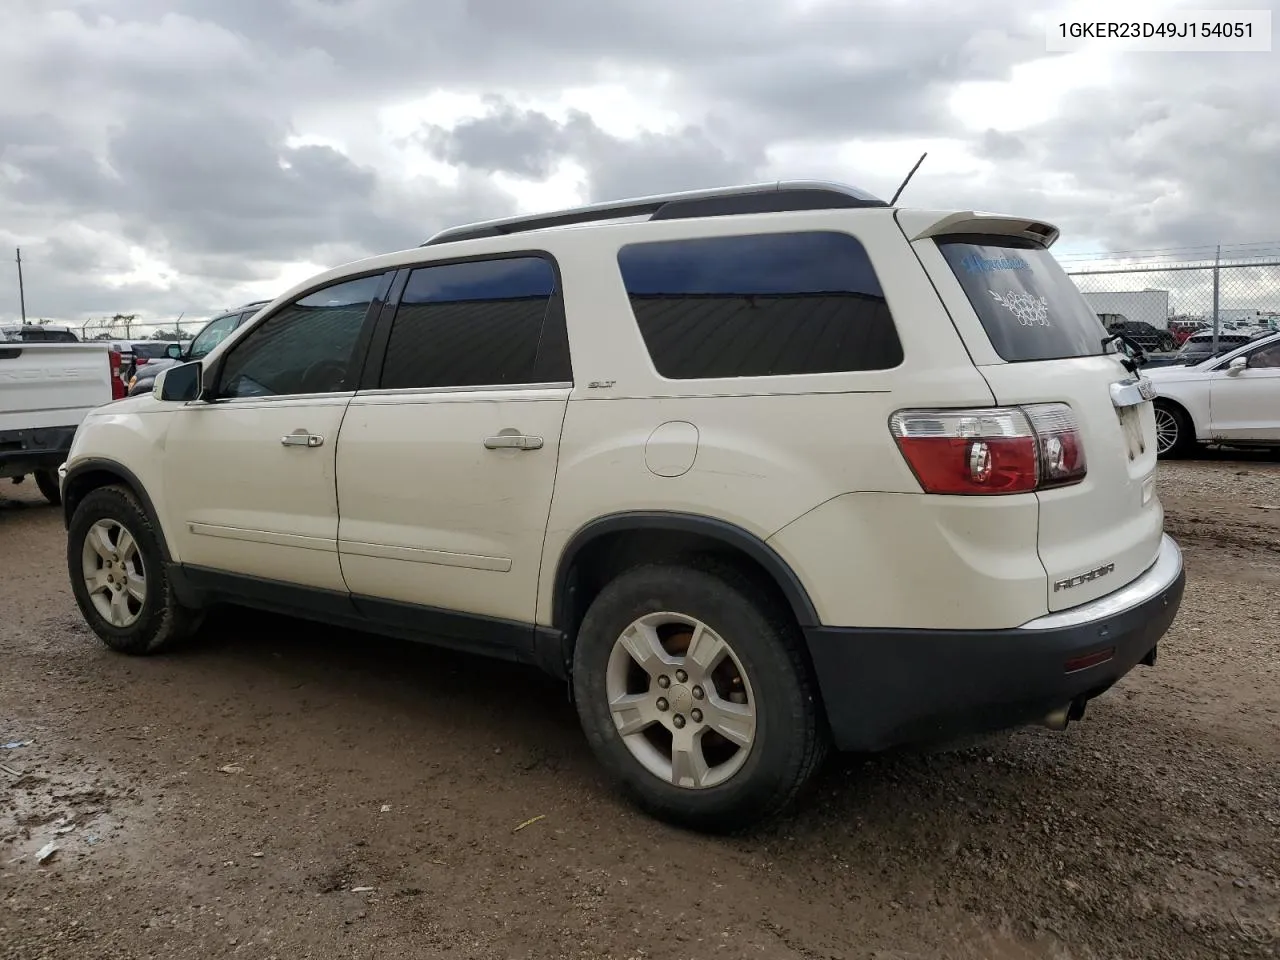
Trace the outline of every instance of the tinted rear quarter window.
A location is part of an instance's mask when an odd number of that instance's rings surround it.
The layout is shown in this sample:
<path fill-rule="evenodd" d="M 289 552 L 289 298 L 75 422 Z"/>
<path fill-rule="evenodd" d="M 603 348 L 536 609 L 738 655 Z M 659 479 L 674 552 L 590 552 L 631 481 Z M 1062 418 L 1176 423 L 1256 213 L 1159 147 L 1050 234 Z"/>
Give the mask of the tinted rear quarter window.
<path fill-rule="evenodd" d="M 384 389 L 496 386 L 570 381 L 567 342 L 563 334 L 563 311 L 557 291 L 556 271 L 548 258 L 533 255 L 421 267 L 411 271 L 389 335 L 380 383 Z"/>
<path fill-rule="evenodd" d="M 619 250 L 618 263 L 637 324 L 656 371 L 667 379 L 733 378 L 881 370 L 900 365 L 904 355 L 883 291 L 864 247 L 854 236 L 837 232 L 815 231 L 689 239 L 632 244 Z"/>
<path fill-rule="evenodd" d="M 1108 331 L 1049 250 L 1011 238 L 952 238 L 939 240 L 937 244 L 978 317 L 994 349 L 1002 359 L 1012 362 L 1069 358 L 1101 354 Z"/>

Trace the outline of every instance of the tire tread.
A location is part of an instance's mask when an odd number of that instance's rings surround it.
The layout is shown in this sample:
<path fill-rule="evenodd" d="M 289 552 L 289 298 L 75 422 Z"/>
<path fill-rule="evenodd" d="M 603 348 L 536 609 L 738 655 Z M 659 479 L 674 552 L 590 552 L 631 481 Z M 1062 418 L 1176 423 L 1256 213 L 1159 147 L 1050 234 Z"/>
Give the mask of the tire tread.
<path fill-rule="evenodd" d="M 591 746 L 626 794 L 640 808 L 660 819 L 707 832 L 734 833 L 769 822 L 795 802 L 827 756 L 829 738 L 819 694 L 798 628 L 790 612 L 779 605 L 750 577 L 736 567 L 713 558 L 698 558 L 682 563 L 649 563 L 630 568 L 610 582 L 594 600 L 583 621 L 575 651 L 575 687 L 584 729 Z M 712 598 L 718 590 L 729 594 L 719 600 L 741 604 L 764 622 L 767 634 L 778 646 L 799 696 L 793 743 L 798 761 L 771 768 L 765 778 L 777 779 L 771 789 L 750 788 L 744 800 L 710 809 L 704 797 L 691 793 L 688 800 L 670 792 L 657 780 L 652 791 L 637 788 L 620 767 L 635 761 L 615 759 L 618 752 L 627 749 L 615 741 L 612 728 L 599 731 L 580 700 L 586 694 L 580 672 L 583 645 L 607 642 L 594 635 L 600 610 L 605 609 L 629 591 L 651 591 L 651 596 L 662 592 L 655 584 L 676 582 L 684 586 L 699 579 Z"/>
<path fill-rule="evenodd" d="M 92 629 L 107 646 L 118 652 L 134 655 L 149 655 L 169 649 L 195 632 L 203 620 L 202 612 L 185 608 L 178 603 L 168 579 L 159 545 L 160 541 L 153 521 L 130 487 L 118 484 L 100 487 L 88 493 L 78 505 L 70 526 L 68 541 L 68 568 L 77 601 Z M 144 562 L 148 564 L 148 591 L 159 589 L 160 593 L 145 624 L 131 636 L 126 633 L 105 633 L 97 623 L 101 619 L 83 597 L 83 585 L 77 578 L 77 566 L 81 541 L 73 534 L 90 514 L 100 514 L 97 518 L 116 517 L 128 528 L 144 553 Z"/>

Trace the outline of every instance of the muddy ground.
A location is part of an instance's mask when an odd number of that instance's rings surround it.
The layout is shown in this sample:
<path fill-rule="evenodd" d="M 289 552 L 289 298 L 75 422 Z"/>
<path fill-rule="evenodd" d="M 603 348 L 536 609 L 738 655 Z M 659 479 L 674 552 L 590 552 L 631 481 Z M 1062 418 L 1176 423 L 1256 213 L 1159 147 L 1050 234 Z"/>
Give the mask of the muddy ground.
<path fill-rule="evenodd" d="M 0 957 L 38 958 L 654 958 L 822 958 L 1036 960 L 1047 958 L 1272 958 L 1280 956 L 1280 465 L 1273 459 L 1176 463 L 1160 470 L 1169 527 L 1185 544 L 1190 589 L 1156 668 L 1132 673 L 1064 734 L 1031 728 L 960 750 L 833 760 L 810 797 L 784 820 L 748 837 L 725 840 L 685 834 L 635 814 L 605 787 L 559 686 L 515 667 L 248 613 L 218 615 L 190 650 L 144 661 L 107 653 L 82 625 L 66 583 L 60 515 L 27 486 L 0 489 L 0 746 L 0 765 Z M 61 849 L 41 866 L 36 854 L 51 841 Z"/>

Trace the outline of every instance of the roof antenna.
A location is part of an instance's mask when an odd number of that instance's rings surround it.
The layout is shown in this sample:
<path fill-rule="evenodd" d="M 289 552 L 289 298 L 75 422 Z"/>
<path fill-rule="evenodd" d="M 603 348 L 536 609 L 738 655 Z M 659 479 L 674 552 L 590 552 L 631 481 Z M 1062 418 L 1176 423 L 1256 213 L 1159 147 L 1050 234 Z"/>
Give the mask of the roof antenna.
<path fill-rule="evenodd" d="M 894 206 L 899 197 L 913 176 L 927 156 L 927 150 L 916 162 L 900 185 L 890 201 L 889 206 Z"/>

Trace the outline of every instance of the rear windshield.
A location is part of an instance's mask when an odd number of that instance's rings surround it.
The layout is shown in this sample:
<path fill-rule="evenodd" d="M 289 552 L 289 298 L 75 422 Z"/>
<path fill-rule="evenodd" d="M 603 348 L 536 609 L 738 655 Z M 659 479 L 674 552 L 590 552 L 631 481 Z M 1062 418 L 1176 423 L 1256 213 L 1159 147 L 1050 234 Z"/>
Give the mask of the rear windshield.
<path fill-rule="evenodd" d="M 1107 330 L 1049 250 L 1011 238 L 964 237 L 938 240 L 938 246 L 966 294 L 998 355 L 1006 361 L 1015 362 L 1080 357 L 1103 354 Z"/>

